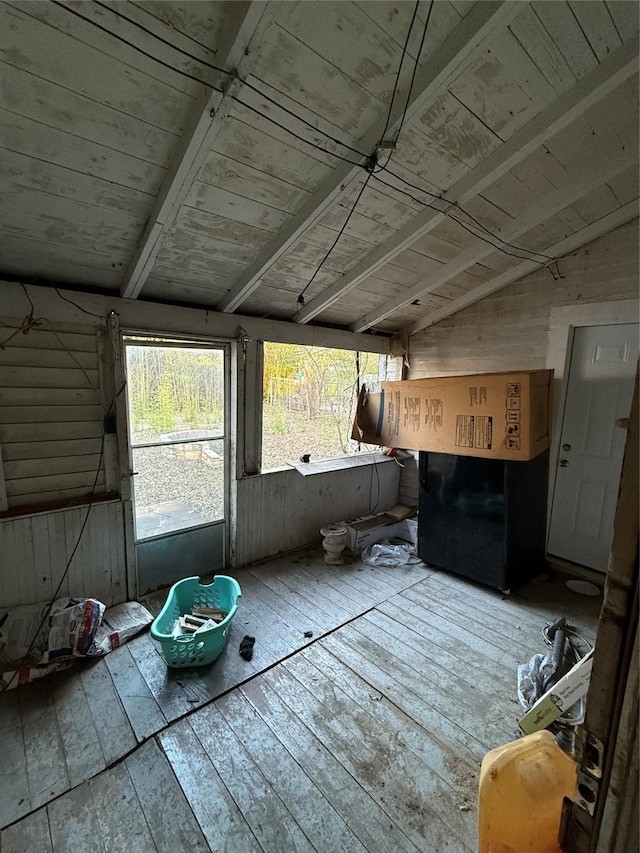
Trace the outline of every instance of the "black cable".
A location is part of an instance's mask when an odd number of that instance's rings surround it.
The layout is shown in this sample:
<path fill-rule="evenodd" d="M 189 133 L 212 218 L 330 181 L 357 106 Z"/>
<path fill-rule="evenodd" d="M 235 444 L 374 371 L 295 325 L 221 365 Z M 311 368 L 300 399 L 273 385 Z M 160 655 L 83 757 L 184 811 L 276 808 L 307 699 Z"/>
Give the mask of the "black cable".
<path fill-rule="evenodd" d="M 386 164 L 376 170 L 368 168 L 366 163 L 356 162 L 306 139 L 270 117 L 235 96 L 237 102 L 291 135 L 300 141 L 324 153 L 356 166 L 364 168 L 376 176 L 378 172 L 388 170 L 389 174 L 409 186 L 457 208 L 476 224 L 476 226 L 502 244 L 533 256 L 541 257 L 549 261 L 554 261 L 552 257 L 503 240 L 456 202 L 449 202 L 437 195 L 412 183 L 388 168 L 393 151 L 389 156 Z M 51 0 L 55 5 L 70 12 L 87 23 L 91 24 L 145 56 L 171 70 L 222 94 L 222 90 L 213 87 L 208 81 L 177 68 L 153 55 L 93 20 L 81 14 L 58 0 Z M 356 153 L 363 158 L 369 156 L 350 145 L 320 130 L 306 119 L 296 114 L 247 81 L 242 81 L 246 86 L 313 130 L 330 140 Z M 170 46 L 179 52 L 218 72 L 230 75 L 234 74 L 197 57 L 177 46 L 130 18 L 96 0 L 99 6 L 103 6 L 160 41 Z M 419 51 L 417 57 L 406 106 L 401 121 L 400 130 L 404 121 L 417 70 L 420 53 L 425 40 L 433 4 L 432 0 L 427 17 Z M 386 133 L 391 114 L 391 110 L 402 66 L 419 1 L 418 0 L 407 36 L 384 131 Z M 470 233 L 480 239 L 485 239 L 456 218 L 448 211 L 432 208 L 450 217 Z M 421 205 L 432 206 L 404 191 L 377 178 L 385 185 L 408 196 Z M 490 241 L 484 240 L 490 245 L 507 255 L 525 260 L 530 258 L 508 252 Z M 400 129 L 396 137 L 396 142 L 399 135 Z"/>
<path fill-rule="evenodd" d="M 97 27 L 128 46 L 149 58 L 158 62 L 178 74 L 183 75 L 202 84 L 215 91 L 222 93 L 222 89 L 217 89 L 208 82 L 168 63 L 143 50 L 136 45 L 90 18 L 84 16 L 57 0 L 51 0 L 61 8 L 67 9 L 86 22 Z M 106 5 L 98 0 L 93 0 L 97 5 L 108 10 L 118 17 L 127 21 L 162 43 L 167 45 L 176 51 L 206 67 L 230 77 L 235 77 L 237 72 L 227 70 L 206 61 L 183 49 L 112 7 Z M 247 80 L 242 78 L 242 84 L 297 120 L 339 145 L 344 147 L 361 157 L 366 158 L 370 156 L 345 142 L 318 128 L 311 122 L 293 112 Z M 259 82 L 269 86 L 268 82 L 256 77 Z"/>
<path fill-rule="evenodd" d="M 9 690 L 14 681 L 18 677 L 29 655 L 33 649 L 43 627 L 49 616 L 63 584 L 68 574 L 71 564 L 79 546 L 92 509 L 96 490 L 104 455 L 104 448 L 107 429 L 103 427 L 100 454 L 93 485 L 89 497 L 89 504 L 76 542 L 51 600 L 25 653 L 6 686 L 4 690 Z M 113 405 L 121 392 L 118 392 L 113 401 Z"/>
<path fill-rule="evenodd" d="M 346 228 L 371 177 L 372 173 L 370 170 L 367 177 L 363 183 L 359 193 L 349 213 L 345 222 L 341 228 L 336 238 L 312 276 L 299 295 L 297 301 L 299 305 L 304 306 L 304 294 L 313 282 L 324 264 L 340 239 Z"/>
<path fill-rule="evenodd" d="M 59 2 L 59 0 L 50 0 L 53 4 L 69 12 L 84 21 L 89 23 L 128 46 L 132 49 L 172 71 L 186 77 L 207 87 L 214 91 L 222 93 L 222 90 L 212 86 L 210 82 L 204 80 L 183 70 L 177 68 L 153 55 L 119 35 L 114 33 L 110 30 L 97 22 L 80 14 L 69 5 Z"/>
<path fill-rule="evenodd" d="M 415 61 L 414 68 L 408 93 L 404 109 L 396 135 L 395 134 L 394 144 L 397 144 L 409 105 L 421 54 L 427 34 L 429 23 L 435 0 L 431 0 L 424 27 L 422 37 Z"/>
<path fill-rule="evenodd" d="M 524 247 L 503 240 L 475 217 L 465 208 L 457 202 L 448 200 L 440 194 L 436 194 L 409 181 L 389 168 L 385 165 L 384 169 L 392 176 L 406 185 L 428 195 L 434 199 L 456 208 L 470 219 L 480 228 L 495 239 L 512 248 L 540 256 L 551 262 L 555 259 L 540 252 L 532 252 Z M 412 196 L 409 196 L 420 203 L 425 204 Z M 400 192 L 405 192 L 398 188 L 392 187 Z M 442 212 L 449 214 L 446 210 Z"/>
<path fill-rule="evenodd" d="M 402 51 L 400 62 L 396 76 L 394 86 L 388 111 L 385 126 L 380 138 L 383 141 L 389 125 L 394 101 L 401 74 L 402 68 L 407 51 L 409 41 L 420 2 L 420 0 L 416 0 L 415 6 L 410 24 Z"/>
<path fill-rule="evenodd" d="M 550 256 L 512 244 L 507 241 L 503 241 L 499 236 L 494 234 L 483 226 L 478 226 L 496 240 L 517 250 L 528 253 L 527 255 L 521 255 L 510 252 L 475 231 L 469 226 L 450 212 L 437 207 L 420 199 L 408 192 L 392 185 L 387 182 L 374 173 L 374 178 L 382 183 L 386 186 L 395 190 L 400 193 L 409 197 L 417 203 L 432 210 L 450 218 L 454 221 L 469 233 L 506 255 L 522 260 L 533 260 L 532 256 L 538 255 L 538 256 L 550 260 L 554 260 Z M 454 207 L 459 207 L 453 202 L 449 202 L 438 196 L 437 199 Z"/>
<path fill-rule="evenodd" d="M 101 0 L 93 0 L 93 4 L 107 10 L 118 17 L 137 27 L 154 38 L 187 57 L 219 73 L 232 76 L 233 72 L 227 70 L 213 64 L 181 48 L 128 16 L 123 14 L 114 7 L 101 2 Z M 184 33 L 180 33 L 196 43 L 194 39 Z M 93 19 L 84 17 L 84 20 L 94 23 Z M 117 38 L 121 38 L 118 34 L 110 33 Z M 57 5 L 62 5 L 58 2 Z"/>
<path fill-rule="evenodd" d="M 243 85 L 255 92 L 295 119 L 304 124 L 314 131 L 321 134 L 328 139 L 333 142 L 344 147 L 364 159 L 367 159 L 370 155 L 333 136 L 325 131 L 321 130 L 312 123 L 303 117 L 298 115 L 256 87 L 246 79 L 242 79 Z M 261 80 L 259 80 L 266 85 L 271 85 Z"/>
<path fill-rule="evenodd" d="M 364 168 L 363 164 L 355 161 L 323 147 L 301 136 L 281 123 L 248 104 L 236 96 L 232 96 L 233 100 L 250 110 L 300 141 L 324 153 L 355 166 Z"/>

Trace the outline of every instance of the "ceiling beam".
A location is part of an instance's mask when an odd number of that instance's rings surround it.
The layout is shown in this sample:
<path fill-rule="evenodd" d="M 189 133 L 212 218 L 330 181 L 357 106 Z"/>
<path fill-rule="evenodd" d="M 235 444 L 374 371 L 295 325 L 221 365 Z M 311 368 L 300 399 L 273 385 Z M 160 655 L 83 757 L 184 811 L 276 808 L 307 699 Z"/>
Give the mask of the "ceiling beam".
<path fill-rule="evenodd" d="M 417 75 L 402 127 L 407 126 L 418 117 L 438 94 L 451 76 L 459 70 L 483 41 L 500 26 L 506 26 L 521 10 L 518 3 L 486 1 L 474 6 L 437 51 L 422 67 Z M 357 177 L 363 174 L 363 167 L 342 162 L 322 183 L 293 217 L 285 224 L 276 237 L 259 255 L 217 307 L 218 311 L 233 312 L 257 289 L 263 276 L 307 229 L 313 226 Z M 381 121 L 375 121 L 353 147 L 365 153 L 372 153 L 380 141 Z M 403 104 L 407 94 L 400 92 L 394 103 L 386 137 L 392 138 L 403 120 Z"/>
<path fill-rule="evenodd" d="M 124 298 L 137 298 L 152 270 L 164 236 L 170 228 L 203 163 L 223 125 L 231 103 L 241 85 L 238 78 L 220 74 L 216 85 L 225 91 L 207 89 L 199 100 L 176 150 L 139 243 L 125 275 L 120 292 Z M 232 71 L 238 68 L 266 8 L 266 2 L 253 1 L 231 3 L 228 27 L 215 57 L 217 66 Z"/>
<path fill-rule="evenodd" d="M 638 66 L 638 40 L 637 36 L 578 82 L 568 91 L 496 149 L 452 186 L 443 196 L 444 205 L 462 204 L 475 196 L 517 164 L 613 90 L 636 71 Z M 338 280 L 309 302 L 294 318 L 298 322 L 307 323 L 376 271 L 442 222 L 447 213 L 426 208 L 398 231 L 394 235 L 374 249 Z M 352 328 L 360 327 L 360 320 Z"/>
<path fill-rule="evenodd" d="M 528 274 L 544 266 L 544 262 L 525 261 L 486 282 L 479 287 L 418 320 L 410 327 L 409 334 L 413 335 L 449 316 L 483 299 L 493 293 L 522 278 Z M 559 259 L 563 256 L 603 236 L 619 226 L 638 217 L 638 198 L 566 238 L 544 249 L 545 254 Z"/>
<path fill-rule="evenodd" d="M 637 163 L 637 152 L 631 148 L 607 159 L 605 163 L 585 164 L 585 171 L 578 177 L 557 190 L 542 197 L 522 214 L 494 232 L 499 241 L 507 242 L 518 238 L 587 194 Z M 496 252 L 496 246 L 483 241 L 461 252 L 433 273 L 420 280 L 418 284 L 404 291 L 400 297 L 391 300 L 370 312 L 351 327 L 351 331 L 361 331 L 374 325 L 446 283 L 484 258 Z M 529 254 L 540 254 L 533 250 L 529 250 Z"/>

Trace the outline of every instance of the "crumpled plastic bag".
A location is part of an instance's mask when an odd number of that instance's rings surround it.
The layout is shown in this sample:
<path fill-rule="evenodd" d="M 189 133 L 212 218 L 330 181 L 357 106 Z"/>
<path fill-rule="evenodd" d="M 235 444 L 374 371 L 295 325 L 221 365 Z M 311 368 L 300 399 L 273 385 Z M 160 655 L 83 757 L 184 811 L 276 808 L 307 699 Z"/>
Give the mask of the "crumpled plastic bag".
<path fill-rule="evenodd" d="M 517 692 L 519 701 L 524 710 L 528 711 L 545 692 L 544 685 L 548 676 L 553 672 L 553 663 L 550 652 L 545 654 L 535 654 L 528 663 L 517 666 L 518 685 Z"/>
<path fill-rule="evenodd" d="M 386 567 L 397 567 L 409 564 L 419 564 L 423 561 L 415 555 L 415 547 L 409 543 L 405 543 L 391 544 L 389 540 L 383 540 L 382 542 L 374 544 L 363 551 L 361 555 L 361 560 L 368 565 Z"/>
<path fill-rule="evenodd" d="M 530 710 L 538 699 L 548 691 L 546 686 L 547 678 L 553 671 L 553 664 L 551 652 L 543 654 L 535 654 L 528 663 L 518 665 L 517 671 L 518 683 L 517 693 L 519 701 L 525 712 Z M 586 698 L 582 697 L 558 719 L 557 723 L 573 726 L 581 725 L 584 721 L 586 712 Z"/>

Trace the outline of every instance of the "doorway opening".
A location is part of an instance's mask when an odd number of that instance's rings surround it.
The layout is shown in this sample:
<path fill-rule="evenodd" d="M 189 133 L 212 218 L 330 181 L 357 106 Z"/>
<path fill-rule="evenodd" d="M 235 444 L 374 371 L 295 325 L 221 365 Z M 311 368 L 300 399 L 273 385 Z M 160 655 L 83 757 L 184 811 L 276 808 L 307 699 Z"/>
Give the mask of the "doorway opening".
<path fill-rule="evenodd" d="M 224 567 L 228 497 L 228 354 L 226 345 L 132 337 L 124 337 L 127 380 L 128 421 L 134 527 L 139 590 L 145 591 L 187 576 L 210 573 Z"/>

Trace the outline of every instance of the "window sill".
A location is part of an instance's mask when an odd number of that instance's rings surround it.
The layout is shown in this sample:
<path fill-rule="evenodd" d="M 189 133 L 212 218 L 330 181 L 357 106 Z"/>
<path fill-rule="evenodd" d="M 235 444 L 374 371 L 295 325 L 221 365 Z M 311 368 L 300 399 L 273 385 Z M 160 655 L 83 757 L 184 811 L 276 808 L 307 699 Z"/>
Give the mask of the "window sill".
<path fill-rule="evenodd" d="M 395 461 L 393 457 L 385 455 L 380 450 L 334 457 L 314 459 L 307 463 L 292 461 L 286 466 L 263 470 L 262 474 L 280 473 L 284 471 L 296 470 L 300 474 L 304 476 L 329 473 L 376 464 Z"/>

